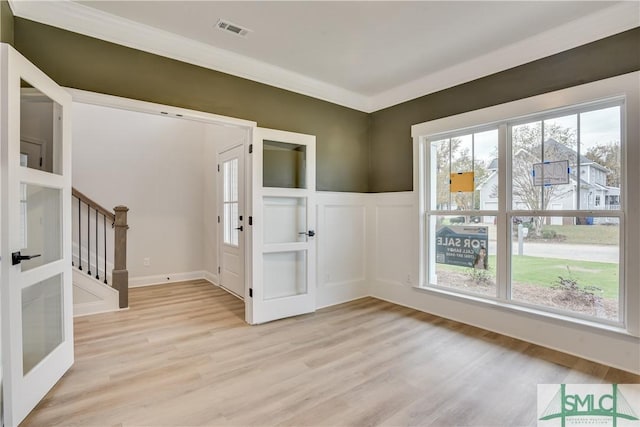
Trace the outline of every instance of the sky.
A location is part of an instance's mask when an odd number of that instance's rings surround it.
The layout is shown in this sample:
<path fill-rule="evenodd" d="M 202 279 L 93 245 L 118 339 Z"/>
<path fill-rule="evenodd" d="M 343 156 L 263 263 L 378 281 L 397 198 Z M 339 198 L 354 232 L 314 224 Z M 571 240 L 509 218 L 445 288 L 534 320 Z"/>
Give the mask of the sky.
<path fill-rule="evenodd" d="M 610 108 L 584 113 L 581 114 L 581 142 L 583 146 L 589 147 L 600 144 L 606 144 L 614 141 L 619 143 L 621 139 L 620 132 L 621 127 L 620 118 L 620 107 L 615 106 Z"/>

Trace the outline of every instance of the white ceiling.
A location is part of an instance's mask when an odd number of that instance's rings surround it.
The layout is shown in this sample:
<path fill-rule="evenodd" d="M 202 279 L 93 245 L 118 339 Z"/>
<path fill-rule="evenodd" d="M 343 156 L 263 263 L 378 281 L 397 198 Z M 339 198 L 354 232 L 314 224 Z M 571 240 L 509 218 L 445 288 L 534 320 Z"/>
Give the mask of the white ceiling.
<path fill-rule="evenodd" d="M 478 1 L 423 2 L 384 1 L 327 2 L 295 1 L 68 1 L 38 2 L 13 1 L 11 5 L 16 15 L 205 66 L 367 111 L 371 111 L 545 56 L 640 25 L 640 2 L 582 1 L 500 2 Z M 224 19 L 253 30 L 245 39 L 215 28 L 217 19 Z"/>
<path fill-rule="evenodd" d="M 605 2 L 523 2 L 519 3 L 489 2 L 310 2 L 173 2 L 90 1 L 82 3 L 95 8 L 287 69 L 368 96 L 383 92 L 401 84 L 500 48 L 507 42 L 516 42 L 611 5 Z M 246 38 L 215 30 L 215 23 L 220 17 L 253 30 Z"/>

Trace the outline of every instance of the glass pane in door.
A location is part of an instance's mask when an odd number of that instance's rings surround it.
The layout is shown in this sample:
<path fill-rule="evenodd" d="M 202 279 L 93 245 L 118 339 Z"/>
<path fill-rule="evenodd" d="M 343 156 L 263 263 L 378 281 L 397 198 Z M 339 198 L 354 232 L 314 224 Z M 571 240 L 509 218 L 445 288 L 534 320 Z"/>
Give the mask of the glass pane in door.
<path fill-rule="evenodd" d="M 26 374 L 62 342 L 64 338 L 62 284 L 62 273 L 28 287 L 22 290 L 22 330 L 23 352 L 23 374 Z"/>
<path fill-rule="evenodd" d="M 61 197 L 61 190 L 22 183 L 21 188 L 20 213 L 21 255 L 41 255 L 30 260 L 21 261 L 21 271 L 26 271 L 57 260 L 62 258 Z"/>
<path fill-rule="evenodd" d="M 267 253 L 263 255 L 263 266 L 264 294 L 263 299 L 267 300 L 303 294 L 307 294 L 307 262 L 306 251 L 295 251 L 271 253 Z"/>
<path fill-rule="evenodd" d="M 223 167 L 223 214 L 224 244 L 238 247 L 239 242 L 239 226 L 240 228 L 238 205 L 239 207 L 238 186 L 238 159 L 234 158 L 224 162 Z"/>
<path fill-rule="evenodd" d="M 302 145 L 273 141 L 263 140 L 263 187 L 293 188 L 298 188 L 302 189 L 306 188 L 306 146 Z"/>
<path fill-rule="evenodd" d="M 306 241 L 307 222 L 306 209 L 306 198 L 300 197 L 264 197 L 264 244 L 302 242 Z"/>
<path fill-rule="evenodd" d="M 62 107 L 39 90 L 21 79 L 20 126 L 20 165 L 50 173 L 61 174 L 61 117 Z"/>

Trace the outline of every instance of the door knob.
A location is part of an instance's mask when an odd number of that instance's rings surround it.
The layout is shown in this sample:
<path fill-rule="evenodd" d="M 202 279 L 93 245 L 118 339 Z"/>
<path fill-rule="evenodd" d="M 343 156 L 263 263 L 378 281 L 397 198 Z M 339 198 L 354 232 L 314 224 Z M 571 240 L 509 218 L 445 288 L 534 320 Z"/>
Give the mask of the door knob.
<path fill-rule="evenodd" d="M 16 265 L 21 263 L 22 260 L 29 260 L 33 258 L 40 257 L 41 255 L 42 254 L 26 255 L 22 255 L 20 251 L 19 251 L 12 253 L 12 265 Z"/>
<path fill-rule="evenodd" d="M 307 232 L 300 232 L 297 234 L 302 235 L 307 235 L 309 237 L 313 237 L 315 236 L 315 232 L 314 230 L 310 230 Z"/>
<path fill-rule="evenodd" d="M 243 231 L 243 226 L 238 226 L 240 227 L 236 227 L 235 230 Z"/>

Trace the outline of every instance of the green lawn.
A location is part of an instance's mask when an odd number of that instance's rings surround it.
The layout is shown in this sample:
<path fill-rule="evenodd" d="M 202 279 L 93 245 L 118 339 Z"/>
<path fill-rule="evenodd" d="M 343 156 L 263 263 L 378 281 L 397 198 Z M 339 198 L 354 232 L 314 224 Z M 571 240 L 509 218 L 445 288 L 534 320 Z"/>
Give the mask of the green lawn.
<path fill-rule="evenodd" d="M 557 234 L 565 236 L 563 243 L 586 244 L 617 245 L 619 241 L 619 227 L 614 225 L 571 225 L 567 226 L 561 225 L 544 225 L 542 230 L 554 230 Z"/>
<path fill-rule="evenodd" d="M 550 287 L 558 282 L 558 276 L 575 279 L 580 286 L 596 286 L 602 290 L 605 298 L 618 298 L 619 274 L 618 265 L 613 263 L 607 263 L 556 259 L 514 255 L 512 259 L 512 281 L 519 283 Z M 466 272 L 469 268 L 440 264 L 436 264 L 438 269 L 462 272 Z M 496 267 L 496 256 L 489 256 L 489 270 L 495 275 Z M 570 272 L 566 269 L 569 265 Z"/>

